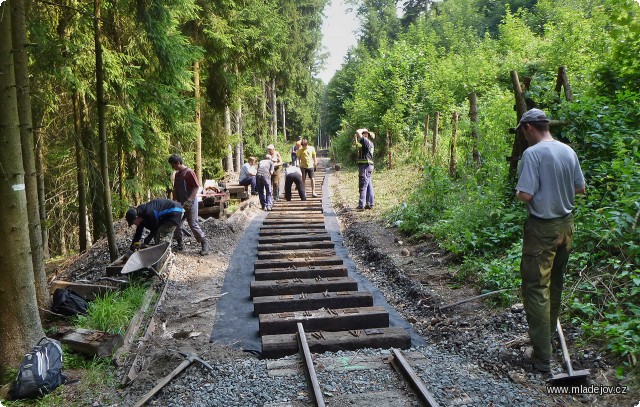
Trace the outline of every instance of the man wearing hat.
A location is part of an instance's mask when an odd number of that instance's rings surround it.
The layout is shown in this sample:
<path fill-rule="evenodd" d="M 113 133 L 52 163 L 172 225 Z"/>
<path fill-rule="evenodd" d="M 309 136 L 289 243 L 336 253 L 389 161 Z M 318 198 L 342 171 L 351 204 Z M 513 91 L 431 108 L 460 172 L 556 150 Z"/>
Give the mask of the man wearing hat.
<path fill-rule="evenodd" d="M 145 204 L 141 204 L 136 208 L 130 208 L 126 213 L 125 217 L 129 226 L 136 225 L 136 230 L 129 250 L 136 250 L 142 247 L 142 235 L 145 228 L 149 230 L 149 234 L 144 240 L 144 245 L 148 245 L 153 238 L 155 245 L 166 238 L 170 241 L 175 229 L 181 225 L 184 209 L 180 203 L 167 199 L 155 199 Z"/>
<path fill-rule="evenodd" d="M 272 209 L 273 201 L 271 187 L 271 177 L 274 171 L 274 166 L 271 155 L 267 154 L 264 159 L 258 162 L 256 178 L 256 187 L 259 195 L 259 199 L 262 209 L 269 211 Z"/>
<path fill-rule="evenodd" d="M 524 151 L 519 169 L 519 177 L 516 189 L 516 197 L 526 203 L 528 214 L 524 227 L 522 255 L 520 270 L 522 279 L 522 293 L 532 346 L 526 353 L 535 369 L 544 372 L 550 372 L 551 342 L 556 330 L 556 323 L 561 302 L 564 275 L 571 247 L 574 225 L 572 213 L 575 195 L 585 193 L 585 181 L 576 153 L 568 146 L 552 138 L 549 129 L 549 119 L 544 112 L 538 109 L 531 109 L 523 115 L 516 129 L 524 135 L 530 147 Z"/>
<path fill-rule="evenodd" d="M 359 200 L 357 210 L 369 209 L 373 209 L 374 205 L 374 194 L 372 182 L 372 175 L 374 168 L 374 146 L 372 141 L 376 135 L 366 129 L 357 129 L 354 138 L 354 142 L 358 150 L 358 155 L 357 162 L 359 169 Z"/>

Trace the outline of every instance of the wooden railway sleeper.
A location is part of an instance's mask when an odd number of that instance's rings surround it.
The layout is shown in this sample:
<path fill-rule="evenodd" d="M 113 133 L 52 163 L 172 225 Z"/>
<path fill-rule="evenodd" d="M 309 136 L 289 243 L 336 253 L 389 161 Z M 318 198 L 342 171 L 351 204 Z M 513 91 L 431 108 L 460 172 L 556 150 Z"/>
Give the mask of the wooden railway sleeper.
<path fill-rule="evenodd" d="M 325 290 L 325 292 L 323 292 L 324 297 L 325 297 L 329 298 L 330 296 L 330 294 L 328 290 Z"/>

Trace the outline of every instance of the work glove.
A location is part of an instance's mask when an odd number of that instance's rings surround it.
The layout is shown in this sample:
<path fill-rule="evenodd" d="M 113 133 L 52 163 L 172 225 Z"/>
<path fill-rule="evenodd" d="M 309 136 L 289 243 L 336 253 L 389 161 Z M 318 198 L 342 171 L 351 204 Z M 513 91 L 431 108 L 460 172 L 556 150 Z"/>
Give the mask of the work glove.
<path fill-rule="evenodd" d="M 186 212 L 187 211 L 191 209 L 193 205 L 193 201 L 192 201 L 188 200 L 190 201 L 185 201 L 182 205 Z"/>
<path fill-rule="evenodd" d="M 143 247 L 142 242 L 138 241 L 137 242 L 133 242 L 130 246 L 129 250 L 134 251 L 136 251 Z"/>

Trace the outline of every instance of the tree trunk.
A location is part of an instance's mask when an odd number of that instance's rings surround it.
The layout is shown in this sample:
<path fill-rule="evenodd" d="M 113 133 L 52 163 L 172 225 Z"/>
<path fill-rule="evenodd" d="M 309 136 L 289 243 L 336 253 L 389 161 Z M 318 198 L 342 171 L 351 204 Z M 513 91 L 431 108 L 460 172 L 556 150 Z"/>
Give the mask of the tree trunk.
<path fill-rule="evenodd" d="M 89 107 L 86 102 L 85 93 L 80 93 L 80 117 L 83 149 L 85 150 L 87 166 L 84 167 L 89 171 L 88 175 L 89 195 L 91 207 L 91 216 L 93 228 L 93 237 L 88 241 L 92 242 L 105 234 L 105 223 L 104 219 L 105 213 L 103 203 L 103 185 L 101 181 L 99 172 L 96 170 L 97 164 L 95 157 L 95 136 L 91 127 L 90 118 Z"/>
<path fill-rule="evenodd" d="M 25 353 L 44 335 L 41 325 L 37 302 L 30 242 L 29 223 L 26 207 L 27 201 L 21 146 L 16 86 L 14 73 L 12 53 L 11 13 L 9 3 L 0 4 L 0 126 L 1 130 L 0 135 L 0 163 L 2 163 L 2 175 L 0 179 L 0 194 L 3 198 L 0 202 L 0 233 L 3 237 L 3 246 L 0 252 L 0 304 L 4 312 L 0 312 L 0 376 L 4 377 L 10 367 L 17 366 Z"/>
<path fill-rule="evenodd" d="M 123 208 L 125 203 L 128 202 L 127 196 L 126 181 L 126 152 L 124 148 L 125 141 L 126 137 L 126 132 L 123 126 L 119 126 L 117 142 L 118 142 L 117 148 L 118 150 L 118 185 L 119 197 L 120 201 L 118 217 L 123 217 L 125 213 L 122 213 Z"/>
<path fill-rule="evenodd" d="M 49 231 L 47 225 L 46 198 L 45 194 L 44 171 L 43 165 L 44 161 L 43 147 L 43 143 L 39 135 L 36 130 L 37 127 L 34 127 L 33 135 L 34 139 L 36 160 L 36 171 L 37 183 L 38 201 L 43 249 L 43 256 L 44 260 L 48 260 L 50 258 L 49 249 Z"/>
<path fill-rule="evenodd" d="M 82 129 L 80 108 L 80 95 L 77 91 L 73 100 L 75 138 L 74 139 L 75 144 L 76 168 L 78 195 L 78 217 L 79 239 L 79 249 L 81 253 L 87 250 L 87 224 L 85 168 L 84 155 L 81 144 L 82 134 Z"/>
<path fill-rule="evenodd" d="M 277 142 L 277 121 L 278 123 L 277 114 L 277 100 L 276 87 L 275 76 L 271 83 L 271 103 L 272 125 L 272 131 L 273 143 L 276 144 Z"/>
<path fill-rule="evenodd" d="M 262 109 L 261 118 L 261 122 L 259 134 L 259 147 L 265 147 L 266 145 L 265 140 L 268 140 L 266 124 L 267 122 L 267 104 L 268 92 L 266 83 L 265 79 L 261 81 L 263 90 L 262 94 L 261 103 Z"/>
<path fill-rule="evenodd" d="M 242 133 L 243 132 L 242 125 L 242 100 L 240 96 L 238 96 L 238 104 L 235 116 L 235 133 L 240 138 L 236 145 L 235 164 L 235 170 L 238 174 L 240 172 L 243 164 L 242 159 L 242 142 L 243 138 Z"/>
<path fill-rule="evenodd" d="M 13 55 L 15 80 L 17 88 L 17 100 L 20 130 L 22 157 L 25 174 L 25 184 L 27 200 L 27 211 L 29 230 L 31 253 L 38 305 L 42 308 L 48 308 L 50 297 L 48 290 L 42 248 L 42 237 L 38 199 L 37 180 L 34 154 L 32 113 L 30 97 L 30 87 L 28 67 L 27 44 L 27 39 L 24 4 L 24 0 L 12 0 L 10 4 L 12 13 Z"/>
<path fill-rule="evenodd" d="M 433 139 L 432 148 L 432 155 L 435 159 L 436 156 L 437 150 L 437 143 L 439 127 L 439 112 L 435 112 L 434 117 Z"/>
<path fill-rule="evenodd" d="M 230 173 L 234 172 L 233 157 L 233 146 L 230 144 L 228 144 L 227 152 L 226 167 L 226 172 Z M 231 128 L 231 115 L 229 106 L 225 106 L 225 129 L 228 140 L 230 138 L 232 133 Z"/>
<path fill-rule="evenodd" d="M 108 168 L 108 161 L 107 140 L 105 119 L 104 78 L 102 55 L 100 23 L 101 0 L 94 0 L 94 24 L 96 67 L 96 94 L 100 148 L 100 167 L 104 189 L 103 197 L 105 212 L 105 226 L 107 234 L 110 258 L 112 262 L 116 260 L 118 256 L 118 249 L 116 243 L 113 221 L 111 198 L 111 192 Z"/>
<path fill-rule="evenodd" d="M 283 99 L 281 102 L 282 126 L 283 136 L 283 138 L 284 142 L 285 141 L 287 140 L 286 121 L 286 109 L 285 102 Z"/>
<path fill-rule="evenodd" d="M 469 115 L 471 123 L 471 133 L 473 148 L 472 156 L 475 163 L 476 167 L 480 167 L 481 163 L 481 160 L 478 148 L 479 148 L 478 120 L 477 101 L 477 97 L 475 92 L 469 95 L 469 99 L 470 107 Z"/>
<path fill-rule="evenodd" d="M 201 116 L 200 93 L 200 68 L 199 61 L 195 61 L 193 66 L 194 74 L 194 94 L 196 105 L 195 115 L 196 133 L 196 174 L 200 185 L 203 185 L 202 180 L 202 137 Z"/>

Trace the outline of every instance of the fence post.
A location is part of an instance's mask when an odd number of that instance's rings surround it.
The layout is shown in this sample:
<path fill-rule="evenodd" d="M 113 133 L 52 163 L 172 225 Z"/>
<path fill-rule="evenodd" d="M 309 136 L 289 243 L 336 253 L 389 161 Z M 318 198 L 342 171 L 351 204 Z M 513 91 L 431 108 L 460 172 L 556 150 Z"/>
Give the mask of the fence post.
<path fill-rule="evenodd" d="M 439 125 L 439 117 L 440 113 L 436 111 L 434 115 L 434 122 L 433 135 L 432 154 L 435 159 L 437 148 L 438 129 Z"/>
<path fill-rule="evenodd" d="M 509 173 L 513 177 L 515 176 L 519 159 L 523 152 L 529 146 L 522 132 L 518 131 L 515 136 L 511 156 L 507 158 L 510 163 Z M 518 123 L 523 114 L 527 111 L 527 107 L 518 75 L 516 71 L 511 71 L 511 78 L 514 91 L 516 112 L 517 114 L 517 121 Z"/>
<path fill-rule="evenodd" d="M 452 116 L 453 130 L 451 143 L 450 150 L 450 175 L 453 177 L 456 173 L 456 152 L 458 132 L 458 120 L 459 116 L 458 112 L 454 112 Z"/>
<path fill-rule="evenodd" d="M 471 134 L 473 145 L 473 150 L 472 155 L 476 166 L 480 168 L 481 162 L 480 155 L 478 149 L 479 145 L 478 124 L 477 97 L 475 92 L 469 94 L 469 100 L 470 108 L 469 115 L 471 123 Z"/>
<path fill-rule="evenodd" d="M 387 128 L 386 133 L 386 146 L 388 153 L 388 169 L 391 169 L 392 167 L 392 157 L 390 136 L 389 130 Z"/>
<path fill-rule="evenodd" d="M 568 79 L 566 66 L 559 66 L 558 71 L 555 91 L 556 90 L 559 95 L 563 86 L 564 88 L 565 97 L 567 101 L 572 102 L 573 97 L 571 88 Z"/>
<path fill-rule="evenodd" d="M 424 133 L 424 144 L 423 146 L 426 153 L 428 146 L 428 133 L 430 117 L 429 115 L 426 115 Z"/>

